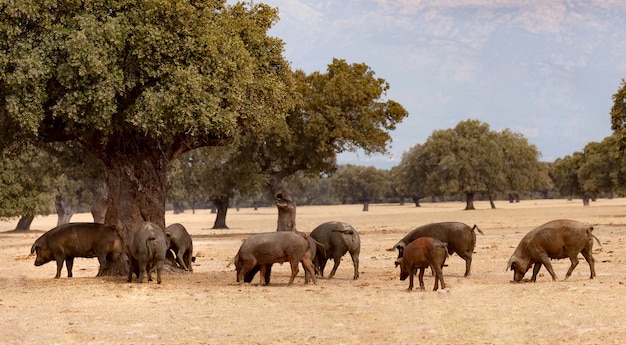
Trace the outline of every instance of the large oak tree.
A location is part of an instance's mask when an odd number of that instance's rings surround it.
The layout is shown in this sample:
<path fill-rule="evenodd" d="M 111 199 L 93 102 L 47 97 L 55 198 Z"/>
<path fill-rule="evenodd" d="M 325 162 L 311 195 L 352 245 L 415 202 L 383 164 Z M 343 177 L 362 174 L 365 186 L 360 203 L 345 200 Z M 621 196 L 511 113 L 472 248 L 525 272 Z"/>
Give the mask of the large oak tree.
<path fill-rule="evenodd" d="M 467 120 L 459 123 L 454 128 L 434 131 L 424 144 L 419 144 L 403 155 L 401 163 L 394 173 L 394 178 L 401 179 L 395 183 L 405 185 L 403 192 L 424 195 L 464 194 L 466 199 L 466 210 L 474 209 L 473 201 L 475 194 L 484 194 L 490 198 L 492 207 L 495 207 L 492 197 L 496 194 L 513 190 L 529 190 L 545 188 L 549 181 L 546 168 L 539 160 L 540 152 L 520 134 L 514 133 L 507 129 L 500 132 L 490 130 L 489 125 L 477 120 Z"/>
<path fill-rule="evenodd" d="M 82 1 L 41 0 L 37 1 L 16 0 L 0 6 L 0 140 L 4 146 L 17 138 L 39 137 L 47 141 L 77 141 L 105 164 L 109 194 L 109 201 L 105 223 L 116 225 L 123 234 L 139 221 L 152 221 L 164 227 L 166 166 L 176 157 L 195 148 L 221 144 L 244 131 L 263 131 L 292 106 L 289 96 L 289 80 L 292 73 L 282 55 L 283 45 L 279 39 L 267 36 L 267 31 L 277 19 L 277 11 L 263 4 L 246 4 L 228 5 L 221 0 L 121 1 L 106 0 Z"/>

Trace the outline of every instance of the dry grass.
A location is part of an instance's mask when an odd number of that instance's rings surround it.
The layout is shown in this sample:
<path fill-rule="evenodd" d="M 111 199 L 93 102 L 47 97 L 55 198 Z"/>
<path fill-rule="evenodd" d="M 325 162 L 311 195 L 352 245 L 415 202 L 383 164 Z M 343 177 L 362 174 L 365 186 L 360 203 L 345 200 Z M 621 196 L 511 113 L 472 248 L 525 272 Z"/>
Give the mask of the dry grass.
<path fill-rule="evenodd" d="M 500 201 L 494 211 L 486 203 L 478 202 L 476 211 L 463 211 L 463 203 L 425 203 L 420 209 L 410 205 L 370 205 L 370 212 L 361 212 L 360 205 L 298 207 L 297 223 L 300 231 L 307 231 L 327 220 L 340 220 L 352 224 L 361 234 L 361 278 L 353 282 L 350 256 L 345 256 L 334 280 L 320 279 L 317 285 L 304 285 L 302 270 L 292 287 L 287 287 L 289 265 L 274 266 L 271 285 L 236 284 L 234 270 L 226 266 L 247 234 L 276 230 L 276 212 L 274 208 L 230 210 L 227 222 L 231 230 L 211 230 L 215 216 L 206 211 L 166 216 L 166 223 L 183 223 L 193 236 L 197 260 L 192 274 L 167 274 L 161 283 L 128 284 L 123 277 L 96 278 L 97 259 L 76 259 L 73 278 L 54 279 L 55 264 L 33 267 L 34 257 L 29 256 L 30 246 L 42 232 L 0 233 L 0 320 L 3 326 L 0 338 L 2 344 L 134 343 L 237 344 L 372 344 L 391 343 L 404 344 L 427 343 L 450 344 L 626 344 L 626 328 L 623 324 L 626 297 L 623 259 L 626 250 L 626 199 L 603 200 L 584 208 L 581 201 L 549 200 L 526 201 L 516 204 Z M 427 292 L 407 292 L 408 281 L 400 282 L 393 264 L 396 254 L 386 250 L 411 229 L 422 224 L 440 221 L 457 221 L 478 225 L 486 235 L 478 236 L 471 277 L 463 278 L 464 261 L 454 254 L 443 272 L 449 288 L 442 292 L 432 292 L 433 277 L 426 276 Z M 598 277 L 589 281 L 589 267 L 583 259 L 569 280 L 561 281 L 569 265 L 568 259 L 553 263 L 560 281 L 552 282 L 544 267 L 536 283 L 511 284 L 512 274 L 505 266 L 516 245 L 526 232 L 547 221 L 558 218 L 569 218 L 592 224 L 603 245 L 594 249 Z M 56 217 L 36 218 L 31 228 L 45 230 L 55 227 Z M 14 227 L 18 220 L 0 223 L 0 232 Z M 79 214 L 72 221 L 91 221 L 87 214 Z"/>

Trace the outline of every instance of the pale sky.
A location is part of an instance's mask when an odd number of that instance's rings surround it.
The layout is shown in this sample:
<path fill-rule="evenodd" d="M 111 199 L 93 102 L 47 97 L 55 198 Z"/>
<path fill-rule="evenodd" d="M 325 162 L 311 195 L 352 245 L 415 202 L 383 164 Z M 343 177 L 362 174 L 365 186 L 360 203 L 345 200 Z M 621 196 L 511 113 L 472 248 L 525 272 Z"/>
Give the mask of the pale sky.
<path fill-rule="evenodd" d="M 341 154 L 339 164 L 371 165 L 388 169 L 398 164 L 404 151 L 418 143 L 423 143 L 434 130 L 451 128 L 465 119 L 476 119 L 488 123 L 492 130 L 510 129 L 523 135 L 542 152 L 542 161 L 551 161 L 583 149 L 588 142 L 601 140 L 611 134 L 609 114 L 613 96 L 626 74 L 626 0 L 559 1 L 545 0 L 516 1 L 512 0 L 268 0 L 261 1 L 279 9 L 281 19 L 269 33 L 285 41 L 285 56 L 294 69 L 325 72 L 333 57 L 343 59 L 350 63 L 365 63 L 391 85 L 387 97 L 401 103 L 410 113 L 392 134 L 390 155 Z"/>

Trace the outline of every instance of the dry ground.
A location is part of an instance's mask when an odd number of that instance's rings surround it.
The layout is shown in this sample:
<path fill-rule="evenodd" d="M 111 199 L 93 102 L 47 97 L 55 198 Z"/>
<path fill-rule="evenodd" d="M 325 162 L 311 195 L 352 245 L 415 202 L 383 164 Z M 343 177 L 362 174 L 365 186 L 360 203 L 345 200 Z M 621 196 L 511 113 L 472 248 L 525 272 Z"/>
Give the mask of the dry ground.
<path fill-rule="evenodd" d="M 302 269 L 293 286 L 288 287 L 289 265 L 274 265 L 271 286 L 258 286 L 258 277 L 253 284 L 236 284 L 233 268 L 226 267 L 244 238 L 251 233 L 273 231 L 277 225 L 275 208 L 230 210 L 227 221 L 231 230 L 211 230 L 214 216 L 205 211 L 166 216 L 166 224 L 183 223 L 192 235 L 197 259 L 192 274 L 169 273 L 160 285 L 153 283 L 126 283 L 123 277 L 96 278 L 97 259 L 76 259 L 73 278 L 68 279 L 64 267 L 61 279 L 54 279 L 55 263 L 34 267 L 34 257 L 29 255 L 31 244 L 43 232 L 9 233 L 18 221 L 0 222 L 0 344 L 86 344 L 174 344 L 417 344 L 626 344 L 624 312 L 626 305 L 625 268 L 622 260 L 626 257 L 626 199 L 601 199 L 584 208 L 581 201 L 550 200 L 524 201 L 518 204 L 497 201 L 498 209 L 489 209 L 487 203 L 477 202 L 477 211 L 463 211 L 463 203 L 425 203 L 420 209 L 410 205 L 370 205 L 370 212 L 362 212 L 359 205 L 299 207 L 297 217 L 298 230 L 307 231 L 328 220 L 340 220 L 352 224 L 361 234 L 361 278 L 353 282 L 350 255 L 345 256 L 334 279 L 320 279 L 317 285 L 304 285 Z M 443 272 L 448 288 L 441 292 L 432 292 L 433 278 L 426 276 L 427 292 L 407 292 L 408 281 L 400 282 L 394 263 L 396 252 L 386 251 L 408 231 L 422 224 L 440 221 L 459 221 L 480 226 L 485 235 L 478 235 L 471 277 L 463 278 L 464 261 L 454 254 Z M 562 281 L 570 260 L 553 262 L 559 281 L 553 283 L 543 267 L 536 283 L 510 284 L 513 273 L 505 270 L 507 261 L 523 235 L 536 226 L 556 218 L 569 218 L 596 225 L 594 232 L 604 245 L 594 247 L 597 277 L 589 280 L 589 267 L 583 258 L 569 280 Z M 48 230 L 56 224 L 56 217 L 38 217 L 32 224 L 33 229 Z M 72 221 L 91 221 L 87 214 L 78 214 Z"/>

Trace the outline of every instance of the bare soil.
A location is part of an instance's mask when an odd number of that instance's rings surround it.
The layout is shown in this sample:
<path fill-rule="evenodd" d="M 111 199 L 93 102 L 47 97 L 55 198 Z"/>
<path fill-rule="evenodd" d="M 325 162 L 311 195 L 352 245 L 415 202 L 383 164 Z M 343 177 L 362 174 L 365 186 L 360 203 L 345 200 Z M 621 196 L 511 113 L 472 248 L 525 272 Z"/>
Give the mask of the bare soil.
<path fill-rule="evenodd" d="M 476 211 L 463 211 L 464 203 L 424 203 L 419 209 L 411 205 L 371 205 L 368 213 L 358 205 L 297 207 L 297 229 L 308 232 L 324 221 L 339 220 L 352 224 L 361 234 L 360 278 L 354 281 L 350 256 L 345 255 L 334 279 L 319 279 L 317 285 L 305 285 L 302 268 L 293 286 L 286 286 L 290 274 L 289 265 L 274 265 L 271 286 L 258 286 L 258 276 L 252 284 L 236 284 L 234 267 L 226 267 L 245 237 L 253 233 L 275 231 L 277 210 L 273 208 L 229 210 L 227 221 L 230 230 L 211 230 L 215 216 L 206 211 L 166 216 L 166 224 L 183 223 L 193 236 L 196 260 L 193 273 L 168 273 L 161 283 L 125 283 L 125 277 L 95 277 L 98 267 L 97 259 L 75 259 L 73 278 L 68 278 L 64 267 L 61 279 L 54 279 L 55 263 L 36 268 L 29 249 L 38 236 L 56 225 L 56 216 L 36 217 L 29 232 L 6 232 L 15 226 L 17 218 L 0 224 L 0 344 L 121 344 L 381 344 L 385 343 L 404 344 L 626 344 L 625 308 L 626 199 L 600 199 L 586 208 L 580 200 L 536 200 L 510 204 L 504 201 L 497 202 L 497 209 L 490 209 L 487 202 L 476 202 Z M 419 225 L 440 221 L 459 221 L 470 225 L 477 224 L 486 235 L 478 235 L 471 276 L 464 278 L 464 261 L 456 255 L 451 256 L 444 271 L 447 289 L 433 292 L 433 276 L 425 276 L 427 292 L 407 292 L 408 281 L 399 281 L 399 270 L 394 267 L 396 251 L 386 251 L 408 232 Z M 571 277 L 563 282 L 570 260 L 553 261 L 559 281 L 553 282 L 543 267 L 536 283 L 510 284 L 513 273 L 505 270 L 507 262 L 523 235 L 540 224 L 559 218 L 575 219 L 595 226 L 594 234 L 602 241 L 602 247 L 594 246 L 597 277 L 590 281 L 589 266 L 583 258 Z M 92 221 L 88 214 L 78 214 L 71 221 Z"/>

